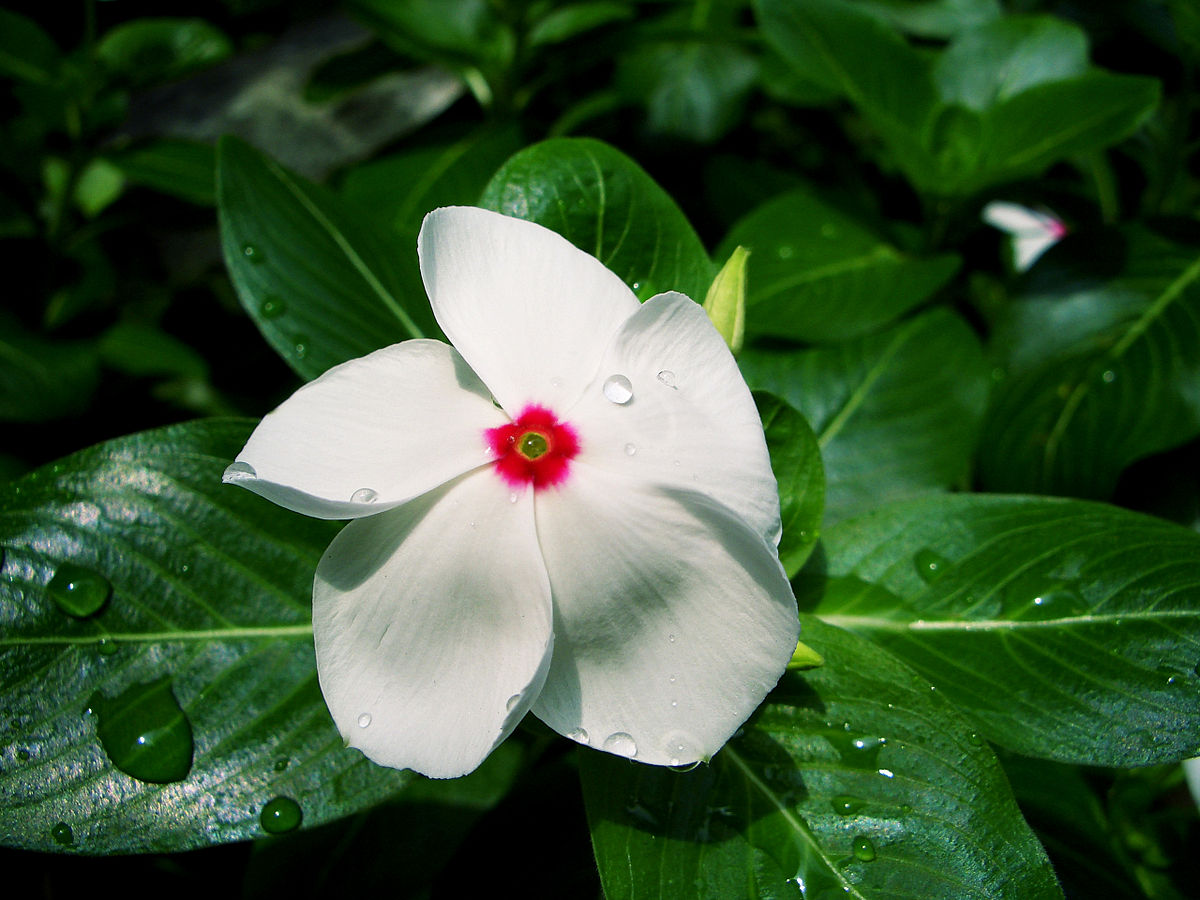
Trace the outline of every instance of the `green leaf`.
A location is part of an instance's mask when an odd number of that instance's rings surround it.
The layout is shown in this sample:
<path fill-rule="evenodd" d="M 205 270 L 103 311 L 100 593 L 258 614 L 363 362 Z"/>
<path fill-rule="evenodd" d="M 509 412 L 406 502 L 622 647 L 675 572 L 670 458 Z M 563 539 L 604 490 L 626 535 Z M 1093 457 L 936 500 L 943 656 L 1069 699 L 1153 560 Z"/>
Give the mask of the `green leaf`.
<path fill-rule="evenodd" d="M 892 505 L 825 531 L 822 541 L 823 558 L 800 575 L 796 588 L 801 607 L 870 638 L 911 665 L 976 722 L 986 738 L 1025 755 L 1093 765 L 1134 766 L 1174 761 L 1200 753 L 1200 535 L 1185 528 L 1113 507 L 1079 501 L 979 495 L 947 495 Z"/>
<path fill-rule="evenodd" d="M 49 85 L 57 80 L 62 68 L 62 53 L 52 38 L 31 19 L 5 9 L 0 9 L 0 75 L 39 85 Z"/>
<path fill-rule="evenodd" d="M 515 36 L 502 19 L 497 8 L 486 0 L 352 0 L 351 9 L 374 27 L 384 41 L 403 52 L 455 65 L 477 65 L 499 71 L 508 67 L 515 51 Z"/>
<path fill-rule="evenodd" d="M 186 343 L 154 326 L 130 320 L 115 324 L 104 333 L 97 348 L 106 367 L 136 376 L 172 376 L 203 379 L 208 376 L 208 366 L 203 356 Z"/>
<path fill-rule="evenodd" d="M 994 353 L 1009 375 L 998 387 L 986 420 L 980 458 L 980 476 L 989 489 L 1061 494 L 1098 498 L 1110 497 L 1122 469 L 1135 460 L 1188 441 L 1200 432 L 1200 241 L 1177 242 L 1138 226 L 1118 232 L 1071 236 L 1041 261 L 1026 292 L 1008 308 L 993 335 Z"/>
<path fill-rule="evenodd" d="M 416 296 L 397 259 L 406 254 L 415 256 L 415 246 L 402 246 L 386 228 L 324 189 L 294 175 L 239 140 L 224 137 L 218 146 L 217 193 L 223 255 L 241 303 L 270 344 L 301 377 L 311 380 L 334 365 L 404 339 L 439 334 L 425 295 Z"/>
<path fill-rule="evenodd" d="M 826 524 L 875 508 L 880 503 L 958 484 L 965 477 L 985 403 L 988 380 L 979 340 L 960 318 L 947 310 L 935 310 L 878 334 L 811 350 L 793 351 L 746 349 L 737 360 L 751 388 L 772 392 L 803 413 L 817 435 L 824 462 L 826 482 Z"/>
<path fill-rule="evenodd" d="M 619 60 L 616 84 L 627 100 L 646 107 L 646 130 L 653 135 L 710 144 L 729 131 L 737 121 L 744 103 L 758 76 L 759 68 L 755 57 L 737 45 L 715 42 L 711 39 L 694 41 L 662 41 L 636 46 Z"/>
<path fill-rule="evenodd" d="M 858 8 L 892 24 L 896 28 L 915 35 L 934 38 L 950 37 L 964 30 L 999 18 L 1002 12 L 999 0 L 853 0 Z"/>
<path fill-rule="evenodd" d="M 770 395 L 761 393 L 754 396 L 762 420 L 773 471 L 779 486 L 783 532 L 779 547 L 780 558 L 789 577 L 794 576 L 809 557 L 818 539 L 824 503 L 824 476 L 819 447 L 812 430 L 802 416 L 783 401 Z"/>
<path fill-rule="evenodd" d="M 208 206 L 215 205 L 216 150 L 213 146 L 199 142 L 171 139 L 160 139 L 133 149 L 112 155 L 108 159 L 121 170 L 127 180 L 199 205 Z"/>
<path fill-rule="evenodd" d="M 801 674 L 788 672 L 744 731 L 715 756 L 711 764 L 682 774 L 582 750 L 580 766 L 593 843 L 608 900 L 632 898 L 733 900 L 737 898 L 854 898 L 858 900 L 1029 900 L 1062 897 L 1044 852 L 1022 818 L 992 752 L 927 682 L 870 642 L 803 615 L 803 638 L 827 660 L 825 666 Z"/>
<path fill-rule="evenodd" d="M 81 412 L 86 408 L 98 378 L 96 350 L 92 344 L 80 341 L 48 340 L 26 330 L 6 311 L 0 310 L 0 421 L 19 422 L 41 422 Z"/>
<path fill-rule="evenodd" d="M 228 38 L 216 27 L 201 19 L 165 18 L 140 18 L 119 25 L 104 35 L 96 47 L 96 56 L 111 72 L 121 75 L 133 84 L 146 85 L 178 78 L 222 60 L 231 54 L 232 46 Z"/>
<path fill-rule="evenodd" d="M 925 259 L 908 256 L 851 217 L 803 190 L 785 194 L 759 207 L 737 223 L 716 252 L 723 259 L 739 244 L 750 248 L 746 325 L 748 335 L 770 335 L 812 342 L 840 340 L 878 329 L 919 305 L 949 281 L 959 267 L 959 257 L 949 253 Z"/>
<path fill-rule="evenodd" d="M 253 422 L 209 419 L 123 438 L 85 450 L 0 488 L 0 545 L 5 550 L 0 588 L 0 683 L 7 719 L 4 763 L 0 776 L 0 831 L 12 846 L 51 851 L 64 849 L 51 833 L 60 822 L 70 827 L 73 850 L 93 854 L 179 850 L 263 835 L 259 811 L 275 796 L 289 797 L 301 805 L 305 825 L 319 824 L 378 803 L 409 781 L 410 775 L 376 767 L 345 747 L 322 702 L 315 672 L 310 621 L 311 574 L 336 525 L 298 516 L 221 482 L 221 471 L 246 441 Z M 185 780 L 164 784 L 145 784 L 114 768 L 99 741 L 95 717 L 82 715 L 94 691 L 106 698 L 165 677 L 195 736 L 194 758 Z M 66 564 L 86 570 L 112 588 L 102 612 L 84 620 L 64 613 L 46 591 L 53 574 Z"/>
<path fill-rule="evenodd" d="M 995 20 L 983 26 L 960 33 L 939 57 L 933 69 L 933 75 L 943 101 L 948 104 L 959 104 L 977 111 L 983 111 L 1038 84 L 1057 81 L 1082 75 L 1088 70 L 1088 44 L 1086 35 L 1079 27 L 1052 16 L 1014 16 Z"/>
<path fill-rule="evenodd" d="M 572 3 L 547 10 L 545 16 L 535 21 L 526 38 L 530 46 L 537 47 L 560 43 L 605 25 L 634 18 L 636 12 L 628 2 L 615 2 L 611 0 L 591 0 L 591 2 Z"/>
<path fill-rule="evenodd" d="M 668 290 L 680 291 L 700 303 L 717 272 L 693 228 L 671 198 L 631 159 L 607 144 L 592 139 L 558 138 L 538 143 L 516 154 L 494 175 L 479 204 L 505 214 L 534 221 L 552 229 L 597 258 L 626 281 L 642 300 Z"/>

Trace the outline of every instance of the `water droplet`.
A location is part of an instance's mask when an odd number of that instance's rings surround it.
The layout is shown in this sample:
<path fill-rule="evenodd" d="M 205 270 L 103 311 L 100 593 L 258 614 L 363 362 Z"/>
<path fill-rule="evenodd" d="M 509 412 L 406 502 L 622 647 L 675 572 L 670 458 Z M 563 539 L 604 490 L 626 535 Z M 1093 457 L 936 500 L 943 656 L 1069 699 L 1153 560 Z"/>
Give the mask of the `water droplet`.
<path fill-rule="evenodd" d="M 160 784 L 182 781 L 191 769 L 194 746 L 190 722 L 172 693 L 170 678 L 165 676 L 150 683 L 133 685 L 115 697 L 108 698 L 95 691 L 88 700 L 88 706 L 98 719 L 96 729 L 102 747 L 115 767 L 139 781 Z"/>
<path fill-rule="evenodd" d="M 350 500 L 351 502 L 367 504 L 372 503 L 378 499 L 378 493 L 370 488 L 360 488 L 352 493 Z"/>
<path fill-rule="evenodd" d="M 668 637 L 668 641 L 671 643 L 675 643 L 677 639 L 675 634 L 669 634 Z"/>
<path fill-rule="evenodd" d="M 252 244 L 248 243 L 243 246 L 242 251 L 244 257 L 248 260 L 253 263 L 259 264 L 265 261 L 265 257 L 260 248 Z"/>
<path fill-rule="evenodd" d="M 50 833 L 53 840 L 60 846 L 71 846 L 74 842 L 74 835 L 71 826 L 61 821 L 52 827 Z"/>
<path fill-rule="evenodd" d="M 261 317 L 267 319 L 274 319 L 280 317 L 286 310 L 285 304 L 278 297 L 267 297 L 262 302 L 259 309 Z"/>
<path fill-rule="evenodd" d="M 668 768 L 672 771 L 678 773 L 685 773 L 693 771 L 702 765 L 702 760 L 698 760 L 688 763 L 681 764 L 673 759 Z"/>
<path fill-rule="evenodd" d="M 633 388 L 631 382 L 625 375 L 615 374 L 608 377 L 602 385 L 602 391 L 604 395 L 610 402 L 620 405 L 627 405 L 633 399 Z"/>
<path fill-rule="evenodd" d="M 624 450 L 626 455 L 630 456 L 634 456 L 637 451 L 637 447 L 632 443 L 626 443 Z"/>
<path fill-rule="evenodd" d="M 223 481 L 228 482 L 234 482 L 253 479 L 257 479 L 257 473 L 253 466 L 246 462 L 242 461 L 235 461 L 225 468 L 223 475 Z"/>
<path fill-rule="evenodd" d="M 675 684 L 677 680 L 677 676 L 673 673 L 669 678 L 669 683 L 674 684 Z"/>
<path fill-rule="evenodd" d="M 861 737 L 853 738 L 846 734 L 835 732 L 824 735 L 839 753 L 844 764 L 852 767 L 866 769 L 875 769 L 880 752 L 887 743 L 887 739 L 880 737 Z"/>
<path fill-rule="evenodd" d="M 851 815 L 857 813 L 866 806 L 865 801 L 851 795 L 844 794 L 835 796 L 831 800 L 831 805 L 834 811 L 840 815 Z"/>
<path fill-rule="evenodd" d="M 372 721 L 372 716 L 368 713 L 361 713 L 357 720 L 357 723 L 360 728 L 365 728 L 369 727 Z"/>
<path fill-rule="evenodd" d="M 19 760 L 23 761 L 27 761 L 31 759 L 31 754 L 29 750 L 22 748 L 17 751 L 17 756 Z"/>
<path fill-rule="evenodd" d="M 870 840 L 864 836 L 860 835 L 854 837 L 852 843 L 852 853 L 856 859 L 866 862 L 874 861 L 876 857 L 876 852 L 874 847 Z"/>
<path fill-rule="evenodd" d="M 303 359 L 307 356 L 309 349 L 308 339 L 303 337 L 298 337 L 294 339 L 292 348 L 293 352 L 298 359 Z"/>
<path fill-rule="evenodd" d="M 104 656 L 110 656 L 118 652 L 119 647 L 117 641 L 109 638 L 103 638 L 98 641 L 97 648 L 98 652 Z"/>
<path fill-rule="evenodd" d="M 939 554 L 926 548 L 917 552 L 914 557 L 914 564 L 919 576 L 928 583 L 933 583 L 944 575 L 950 563 Z"/>
<path fill-rule="evenodd" d="M 616 732 L 608 736 L 603 742 L 602 749 L 613 754 L 629 758 L 635 757 L 637 753 L 636 743 L 630 734 L 622 732 Z"/>
<path fill-rule="evenodd" d="M 1111 384 L 1116 380 L 1117 376 L 1114 370 L 1109 369 L 1104 371 L 1101 376 L 1102 381 L 1106 384 Z"/>
<path fill-rule="evenodd" d="M 281 834 L 295 830 L 300 824 L 302 820 L 302 810 L 297 802 L 287 797 L 276 797 L 263 806 L 260 816 L 260 822 L 263 830 L 269 834 Z"/>
<path fill-rule="evenodd" d="M 672 700 L 670 704 L 672 708 L 677 708 L 678 706 L 678 700 Z"/>
<path fill-rule="evenodd" d="M 286 770 L 290 763 L 290 759 L 284 757 L 277 760 L 274 764 L 274 771 L 278 773 Z"/>
<path fill-rule="evenodd" d="M 794 255 L 795 251 L 794 247 L 790 245 L 781 245 L 776 250 L 777 256 L 781 259 L 789 259 Z"/>
<path fill-rule="evenodd" d="M 586 730 L 582 728 L 578 728 L 571 731 L 567 734 L 568 738 L 584 745 L 588 745 L 590 741 L 589 736 Z"/>
<path fill-rule="evenodd" d="M 968 742 L 974 746 L 982 746 L 983 742 L 982 738 L 975 732 L 970 732 L 968 735 Z"/>
<path fill-rule="evenodd" d="M 63 612 L 74 617 L 83 618 L 96 614 L 105 605 L 111 593 L 111 586 L 107 579 L 92 571 L 72 563 L 64 563 L 56 571 L 47 586 L 48 594 Z"/>
<path fill-rule="evenodd" d="M 516 492 L 511 492 L 509 496 L 509 502 L 514 504 L 518 502 L 519 498 L 519 494 Z"/>
<path fill-rule="evenodd" d="M 676 376 L 673 371 L 664 369 L 658 372 L 656 377 L 659 382 L 672 389 L 676 389 Z"/>
<path fill-rule="evenodd" d="M 520 702 L 521 698 L 521 694 L 514 694 L 507 699 L 506 706 L 506 711 L 511 712 Z"/>

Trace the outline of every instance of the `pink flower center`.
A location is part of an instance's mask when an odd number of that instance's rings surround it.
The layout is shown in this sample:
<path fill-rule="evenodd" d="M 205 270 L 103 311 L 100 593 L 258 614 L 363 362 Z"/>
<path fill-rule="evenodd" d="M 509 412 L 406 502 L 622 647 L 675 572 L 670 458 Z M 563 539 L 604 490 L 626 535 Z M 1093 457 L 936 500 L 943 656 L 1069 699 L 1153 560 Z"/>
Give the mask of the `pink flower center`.
<path fill-rule="evenodd" d="M 569 473 L 569 461 L 576 456 L 580 448 L 579 436 L 570 424 L 559 421 L 553 412 L 542 406 L 528 405 L 512 423 L 484 430 L 485 439 L 495 456 L 496 471 L 510 486 L 516 488 L 531 484 L 536 488 L 560 485 Z"/>

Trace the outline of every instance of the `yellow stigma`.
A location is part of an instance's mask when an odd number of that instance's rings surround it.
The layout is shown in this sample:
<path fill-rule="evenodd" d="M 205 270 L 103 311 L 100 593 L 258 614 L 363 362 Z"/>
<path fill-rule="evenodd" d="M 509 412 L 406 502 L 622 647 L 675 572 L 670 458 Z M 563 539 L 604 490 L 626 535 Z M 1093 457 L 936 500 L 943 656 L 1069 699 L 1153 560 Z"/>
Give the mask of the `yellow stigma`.
<path fill-rule="evenodd" d="M 524 432 L 517 440 L 517 451 L 524 457 L 531 460 L 535 460 L 546 454 L 549 449 L 549 443 L 545 435 L 534 431 Z"/>

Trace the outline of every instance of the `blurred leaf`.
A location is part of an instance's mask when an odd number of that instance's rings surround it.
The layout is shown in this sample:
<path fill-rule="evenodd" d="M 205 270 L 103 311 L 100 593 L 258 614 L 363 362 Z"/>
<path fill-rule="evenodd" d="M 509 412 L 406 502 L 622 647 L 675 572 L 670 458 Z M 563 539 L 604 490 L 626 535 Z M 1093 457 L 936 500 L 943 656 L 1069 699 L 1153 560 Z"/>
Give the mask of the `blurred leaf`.
<path fill-rule="evenodd" d="M 74 197 L 75 203 L 86 218 L 94 218 L 121 196 L 125 187 L 125 179 L 120 169 L 104 158 L 100 157 L 91 160 L 79 173 L 75 184 Z"/>
<path fill-rule="evenodd" d="M 978 339 L 960 318 L 946 310 L 936 310 L 877 334 L 810 350 L 782 351 L 747 348 L 737 359 L 750 387 L 775 393 L 803 414 L 816 433 L 822 452 L 826 480 L 825 525 L 873 509 L 882 502 L 949 487 L 964 480 L 973 451 L 987 392 L 987 373 Z"/>
<path fill-rule="evenodd" d="M 534 23 L 526 37 L 530 46 L 536 47 L 563 42 L 597 28 L 620 21 L 628 21 L 636 15 L 631 3 L 608 0 L 595 0 L 595 2 L 583 2 L 557 6 L 549 10 L 545 16 Z"/>
<path fill-rule="evenodd" d="M 98 377 L 96 351 L 92 344 L 81 341 L 56 341 L 48 340 L 24 329 L 6 310 L 0 310 L 0 421 L 17 422 L 41 422 L 78 413 L 87 407 Z"/>
<path fill-rule="evenodd" d="M 773 471 L 778 482 L 783 532 L 779 547 L 780 559 L 789 576 L 794 576 L 808 558 L 817 542 L 823 513 L 825 486 L 820 451 L 816 438 L 804 417 L 780 399 L 764 393 L 757 393 L 755 399 L 762 420 Z"/>
<path fill-rule="evenodd" d="M 1132 461 L 1183 443 L 1200 432 L 1200 241 L 1180 243 L 1133 225 L 1118 233 L 1072 235 L 1046 255 L 1035 269 L 1026 292 L 1012 303 L 996 327 L 992 340 L 996 359 L 1007 368 L 1007 379 L 999 385 L 986 419 L 980 457 L 981 478 L 988 489 L 1105 498 L 1111 495 L 1120 472 Z"/>
<path fill-rule="evenodd" d="M 5 761 L 0 777 L 0 830 L 12 846 L 62 852 L 51 831 L 61 821 L 73 830 L 72 851 L 93 854 L 178 850 L 263 835 L 259 813 L 274 796 L 290 797 L 301 805 L 305 826 L 315 825 L 369 807 L 391 796 L 413 776 L 373 765 L 345 747 L 322 701 L 316 678 L 310 623 L 311 573 L 337 525 L 296 515 L 220 482 L 223 469 L 244 443 L 254 423 L 241 420 L 205 420 L 127 437 L 80 452 L 0 488 L 0 541 L 5 551 L 0 589 L 0 682 L 7 719 Z M 128 687 L 165 677 L 191 726 L 196 750 L 188 777 L 171 784 L 145 784 L 115 769 L 99 743 L 93 718 L 81 714 L 93 692 L 112 698 Z M 112 590 L 103 612 L 85 620 L 66 615 L 46 590 L 55 572 L 66 564 L 81 567 Z"/>
<path fill-rule="evenodd" d="M 176 376 L 198 378 L 207 378 L 208 365 L 202 356 L 189 345 L 154 326 L 126 320 L 111 327 L 101 336 L 98 347 L 101 359 L 108 368 L 138 376 Z"/>
<path fill-rule="evenodd" d="M 242 304 L 270 344 L 301 377 L 310 380 L 334 365 L 406 338 L 439 334 L 425 295 L 414 296 L 397 260 L 403 254 L 415 255 L 415 246 L 401 247 L 393 233 L 328 191 L 293 175 L 243 142 L 228 137 L 218 144 L 217 196 L 225 262 Z"/>
<path fill-rule="evenodd" d="M 96 56 L 111 72 L 121 76 L 134 85 L 148 85 L 178 78 L 221 61 L 231 54 L 232 46 L 228 38 L 213 25 L 201 19 L 165 18 L 138 18 L 117 26 L 103 36 L 96 47 Z"/>
<path fill-rule="evenodd" d="M 665 900 L 852 897 L 861 900 L 1027 900 L 1062 897 L 1044 852 L 1023 820 L 993 754 L 927 682 L 873 644 L 804 615 L 802 638 L 825 658 L 826 665 L 802 674 L 788 672 L 747 727 L 706 765 L 686 773 L 641 766 L 600 753 L 581 751 L 580 766 L 593 843 L 608 900 L 649 897 Z"/>
<path fill-rule="evenodd" d="M 862 10 L 890 23 L 903 31 L 924 37 L 939 38 L 951 37 L 961 31 L 999 18 L 1002 12 L 999 0 L 854 0 L 855 5 Z"/>
<path fill-rule="evenodd" d="M 161 139 L 109 156 L 111 163 L 121 170 L 128 181 L 203 206 L 215 205 L 216 150 L 213 146 L 205 143 L 172 139 Z"/>
<path fill-rule="evenodd" d="M 722 259 L 738 244 L 750 248 L 746 327 L 748 335 L 768 335 L 815 342 L 845 339 L 878 329 L 920 304 L 948 282 L 959 267 L 959 258 L 952 253 L 921 260 L 903 253 L 857 221 L 802 189 L 766 202 L 736 224 L 716 252 Z"/>
<path fill-rule="evenodd" d="M 645 127 L 650 134 L 710 144 L 726 133 L 738 120 L 743 104 L 758 76 L 758 66 L 755 57 L 741 47 L 706 39 L 693 41 L 658 41 L 636 46 L 619 59 L 616 84 L 628 101 L 645 107 L 647 114 Z"/>
<path fill-rule="evenodd" d="M 456 65 L 471 64 L 498 71 L 505 69 L 511 64 L 515 48 L 515 36 L 500 16 L 496 6 L 486 0 L 352 0 L 350 8 L 373 27 L 384 41 L 401 51 L 426 59 Z"/>
<path fill-rule="evenodd" d="M 492 177 L 479 205 L 547 226 L 597 258 L 626 281 L 642 300 L 667 290 L 680 291 L 700 303 L 717 271 L 692 227 L 671 198 L 632 160 L 606 143 L 584 138 L 557 138 L 538 143 L 517 153 Z"/>
<path fill-rule="evenodd" d="M 0 9 L 0 75 L 40 85 L 48 85 L 57 79 L 62 66 L 62 53 L 52 38 L 31 19 L 6 9 Z"/>
<path fill-rule="evenodd" d="M 1130 766 L 1176 761 L 1200 751 L 1200 535 L 1179 526 L 1101 504 L 1041 498 L 946 494 L 889 506 L 824 531 L 821 562 L 802 573 L 796 587 L 801 607 L 874 640 L 912 666 L 970 717 L 988 739 L 1025 755 L 1093 765 Z"/>
<path fill-rule="evenodd" d="M 943 101 L 948 104 L 958 104 L 977 111 L 983 111 L 1038 84 L 1058 81 L 1082 75 L 1088 70 L 1088 47 L 1086 35 L 1079 27 L 1051 16 L 998 18 L 984 26 L 963 32 L 939 56 L 932 72 Z"/>

